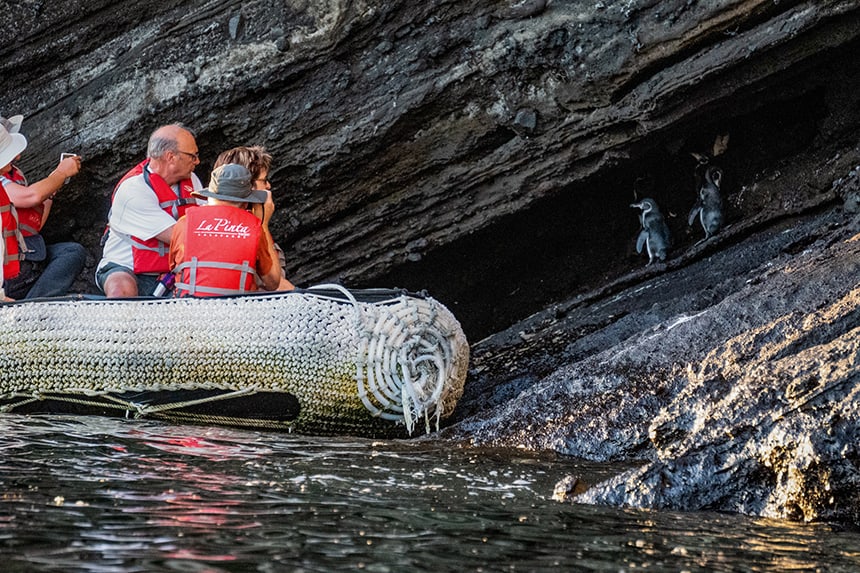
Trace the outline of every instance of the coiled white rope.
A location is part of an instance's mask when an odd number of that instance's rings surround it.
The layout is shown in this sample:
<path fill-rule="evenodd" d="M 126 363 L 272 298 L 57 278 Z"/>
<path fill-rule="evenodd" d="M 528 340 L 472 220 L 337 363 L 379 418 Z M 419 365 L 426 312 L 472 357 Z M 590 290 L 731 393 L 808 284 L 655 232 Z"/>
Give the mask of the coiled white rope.
<path fill-rule="evenodd" d="M 442 400 L 445 384 L 457 362 L 452 352 L 452 341 L 431 324 L 439 319 L 435 301 L 401 296 L 396 302 L 385 307 L 387 317 L 371 316 L 362 338 L 362 351 L 358 354 L 367 358 L 359 365 L 357 377 L 359 396 L 372 415 L 391 420 L 403 420 L 410 434 L 419 420 L 423 418 L 428 432 L 434 417 L 437 430 L 441 418 L 454 407 Z"/>

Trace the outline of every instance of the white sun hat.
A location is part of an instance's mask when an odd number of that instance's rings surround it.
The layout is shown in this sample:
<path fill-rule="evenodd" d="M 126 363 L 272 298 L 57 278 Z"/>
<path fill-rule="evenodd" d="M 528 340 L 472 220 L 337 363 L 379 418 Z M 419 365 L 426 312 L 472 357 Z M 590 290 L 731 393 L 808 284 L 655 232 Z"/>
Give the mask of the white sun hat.
<path fill-rule="evenodd" d="M 7 166 L 20 154 L 27 148 L 27 141 L 25 137 L 19 133 L 9 133 L 5 126 L 0 123 L 0 168 Z"/>
<path fill-rule="evenodd" d="M 0 116 L 0 122 L 7 130 L 10 134 L 19 133 L 24 118 L 23 115 L 14 115 L 7 119 L 6 117 Z"/>

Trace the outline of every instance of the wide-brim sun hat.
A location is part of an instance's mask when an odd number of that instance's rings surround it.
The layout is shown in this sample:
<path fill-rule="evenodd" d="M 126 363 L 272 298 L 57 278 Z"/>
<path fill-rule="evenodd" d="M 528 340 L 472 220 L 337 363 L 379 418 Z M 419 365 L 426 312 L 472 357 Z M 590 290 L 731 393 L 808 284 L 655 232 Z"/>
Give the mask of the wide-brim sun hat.
<path fill-rule="evenodd" d="M 22 153 L 27 148 L 27 141 L 25 137 L 18 133 L 9 133 L 4 126 L 0 123 L 0 168 L 7 166 L 14 161 L 16 157 Z"/>
<path fill-rule="evenodd" d="M 198 197 L 213 198 L 226 201 L 236 202 L 265 203 L 268 197 L 267 190 L 253 190 L 252 185 L 252 176 L 249 170 L 243 166 L 231 163 L 223 165 L 212 171 L 208 188 L 193 192 L 192 195 Z"/>
<path fill-rule="evenodd" d="M 23 115 L 15 115 L 7 118 L 0 116 L 0 122 L 7 130 L 10 134 L 19 133 L 24 119 Z"/>

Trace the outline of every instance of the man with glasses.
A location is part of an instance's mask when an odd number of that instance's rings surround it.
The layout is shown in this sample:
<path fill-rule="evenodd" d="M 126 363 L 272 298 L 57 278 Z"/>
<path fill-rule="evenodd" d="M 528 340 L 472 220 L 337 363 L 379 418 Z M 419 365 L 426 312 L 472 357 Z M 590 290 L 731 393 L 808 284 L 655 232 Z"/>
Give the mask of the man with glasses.
<path fill-rule="evenodd" d="M 191 194 L 202 189 L 202 183 L 193 172 L 199 161 L 198 150 L 194 134 L 181 124 L 171 124 L 160 127 L 154 131 L 149 140 L 146 159 L 128 172 L 115 187 L 103 243 L 103 256 L 96 270 L 96 282 L 108 298 L 121 298 L 153 294 L 161 276 L 169 271 L 169 244 L 175 223 L 189 207 L 199 203 Z"/>

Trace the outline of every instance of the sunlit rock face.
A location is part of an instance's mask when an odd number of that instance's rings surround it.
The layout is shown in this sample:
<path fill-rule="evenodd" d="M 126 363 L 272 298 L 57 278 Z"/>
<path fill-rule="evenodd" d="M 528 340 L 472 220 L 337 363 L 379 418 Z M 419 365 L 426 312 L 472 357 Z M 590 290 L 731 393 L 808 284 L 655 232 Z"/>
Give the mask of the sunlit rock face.
<path fill-rule="evenodd" d="M 806 312 L 796 310 L 735 336 L 717 347 L 693 369 L 683 389 L 649 425 L 649 436 L 657 451 L 656 463 L 587 492 L 583 498 L 593 502 L 688 509 L 714 508 L 768 516 L 809 520 L 838 519 L 859 523 L 857 488 L 860 483 L 857 444 L 860 407 L 857 391 L 860 380 L 860 292 L 856 287 L 859 234 L 846 240 L 842 234 L 835 246 L 804 256 L 777 270 L 772 282 L 780 282 L 781 275 L 792 275 L 786 292 L 805 289 L 796 281 L 809 281 L 818 290 Z M 817 257 L 831 257 L 855 281 L 853 285 L 826 280 Z M 740 295 L 737 304 L 752 303 L 749 296 Z M 768 286 L 756 285 L 751 292 L 767 290 Z"/>
<path fill-rule="evenodd" d="M 580 2 L 479 0 L 462 2 L 216 1 L 206 3 L 74 0 L 12 3 L 0 25 L 0 73 L 4 79 L 0 114 L 23 113 L 30 146 L 21 163 L 32 180 L 48 173 L 62 150 L 83 155 L 84 170 L 59 194 L 45 235 L 82 242 L 92 255 L 78 289 L 89 291 L 112 187 L 125 171 L 144 157 L 147 137 L 160 124 L 181 120 L 197 132 L 202 162 L 197 172 L 205 182 L 216 154 L 234 145 L 263 144 L 273 153 L 274 235 L 287 254 L 289 278 L 301 286 L 336 280 L 348 286 L 395 286 L 427 290 L 453 310 L 474 346 L 472 372 L 448 436 L 481 444 L 517 445 L 602 460 L 646 460 L 644 469 L 587 490 L 581 499 L 664 507 L 712 507 L 807 519 L 850 515 L 854 449 L 849 346 L 857 326 L 854 304 L 860 111 L 860 0 L 765 0 Z M 698 245 L 703 231 L 686 223 L 696 196 L 693 153 L 706 154 L 722 169 L 726 225 L 714 239 Z M 629 204 L 649 195 L 659 203 L 675 241 L 665 264 L 651 266 L 635 249 L 639 221 Z"/>
<path fill-rule="evenodd" d="M 703 359 L 688 363 L 688 371 L 679 381 L 680 390 L 648 425 L 648 437 L 656 453 L 654 462 L 592 489 L 579 498 L 583 501 L 649 507 L 728 510 L 764 516 L 809 520 L 838 520 L 860 525 L 860 504 L 856 494 L 860 481 L 860 457 L 857 450 L 860 424 L 860 288 L 860 227 L 855 220 L 841 228 L 829 228 L 817 242 L 782 263 L 711 310 L 677 328 L 691 330 L 710 313 L 738 313 L 750 326 L 718 343 Z M 667 345 L 681 343 L 667 333 Z"/>

